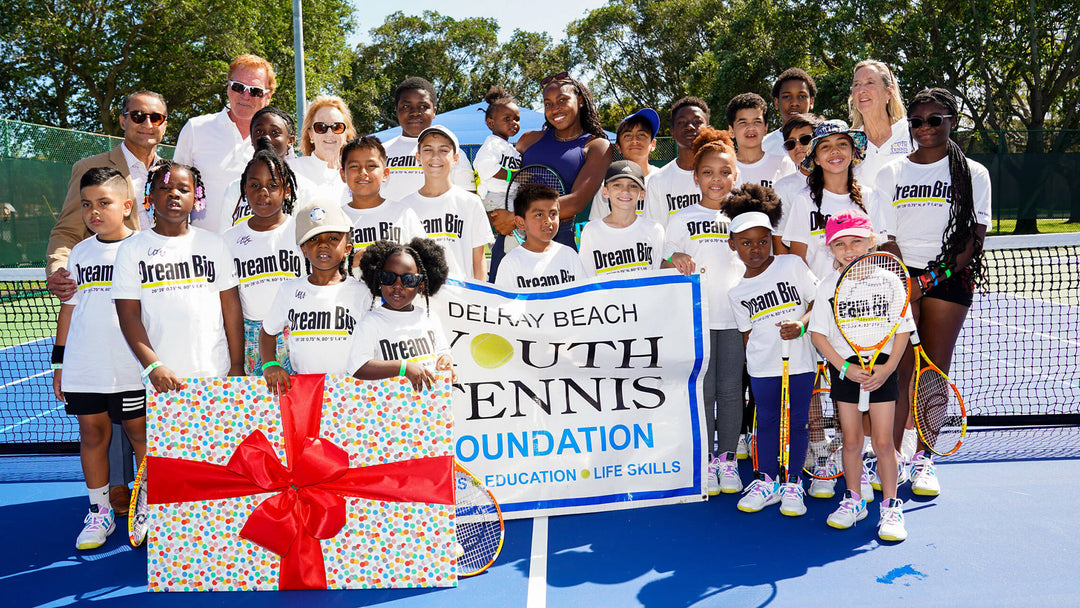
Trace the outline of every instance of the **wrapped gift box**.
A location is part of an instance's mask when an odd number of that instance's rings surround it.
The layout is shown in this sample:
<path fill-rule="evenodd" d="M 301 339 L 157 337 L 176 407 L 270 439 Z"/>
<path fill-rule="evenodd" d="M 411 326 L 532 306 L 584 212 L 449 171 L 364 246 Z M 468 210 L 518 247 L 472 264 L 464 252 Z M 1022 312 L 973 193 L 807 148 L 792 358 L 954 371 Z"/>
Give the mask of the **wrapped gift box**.
<path fill-rule="evenodd" d="M 343 588 L 437 587 L 456 586 L 452 456 L 452 416 L 449 384 L 442 378 L 433 389 L 418 396 L 403 378 L 368 383 L 345 377 L 297 376 L 292 389 L 280 399 L 270 394 L 261 378 L 188 379 L 182 391 L 152 395 L 148 410 L 148 453 L 147 482 L 151 521 L 148 545 L 149 589 L 157 591 L 252 590 Z"/>

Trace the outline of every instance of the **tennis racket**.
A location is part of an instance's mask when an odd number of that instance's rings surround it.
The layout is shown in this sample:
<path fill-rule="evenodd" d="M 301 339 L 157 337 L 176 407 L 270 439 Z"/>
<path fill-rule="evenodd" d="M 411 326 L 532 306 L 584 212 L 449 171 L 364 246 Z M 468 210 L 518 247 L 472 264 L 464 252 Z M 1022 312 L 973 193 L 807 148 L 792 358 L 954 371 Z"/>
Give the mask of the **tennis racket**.
<path fill-rule="evenodd" d="M 147 500 L 147 492 L 146 483 L 148 458 L 144 457 L 140 465 L 134 481 L 129 508 L 128 525 L 129 541 L 134 548 L 142 545 L 146 539 L 149 527 L 149 510 Z"/>
<path fill-rule="evenodd" d="M 504 538 L 504 524 L 501 511 L 495 498 L 482 482 L 460 464 L 455 462 L 454 475 L 456 507 L 455 512 L 456 535 L 458 546 L 457 564 L 458 576 L 467 577 L 481 573 L 493 564 L 501 550 Z"/>
<path fill-rule="evenodd" d="M 554 170 L 546 166 L 538 164 L 534 164 L 525 166 L 513 173 L 506 192 L 505 206 L 512 214 L 514 210 L 514 200 L 521 187 L 531 184 L 537 184 L 550 187 L 557 191 L 558 195 L 562 196 L 566 194 L 566 190 L 561 178 Z M 525 236 L 523 231 L 516 229 L 513 234 L 519 244 L 524 242 Z"/>
<path fill-rule="evenodd" d="M 830 382 L 828 370 L 824 361 L 819 360 L 814 382 L 814 387 L 810 404 L 809 437 L 807 456 L 804 466 L 804 472 L 811 477 L 818 479 L 836 479 L 843 474 L 841 453 L 842 443 L 842 435 L 837 414 L 830 396 Z"/>
<path fill-rule="evenodd" d="M 966 434 L 966 409 L 961 395 L 955 384 L 948 377 L 927 355 L 921 345 L 917 331 L 912 331 L 910 338 L 914 347 L 915 363 L 913 401 L 913 410 L 915 426 L 922 441 L 930 451 L 939 456 L 947 456 L 958 451 Z"/>
<path fill-rule="evenodd" d="M 790 392 L 789 369 L 790 341 L 781 339 L 782 373 L 780 400 L 780 431 L 778 480 L 783 484 L 787 482 L 790 454 Z"/>
<path fill-rule="evenodd" d="M 910 285 L 906 268 L 898 258 L 886 252 L 872 252 L 857 258 L 841 273 L 833 300 L 834 316 L 840 332 L 851 348 L 856 352 L 861 368 L 871 373 L 876 361 L 882 350 L 894 335 L 907 310 L 910 293 Z M 858 408 L 861 413 L 869 410 L 869 391 L 860 390 Z M 868 360 L 863 358 L 864 351 L 872 353 Z"/>

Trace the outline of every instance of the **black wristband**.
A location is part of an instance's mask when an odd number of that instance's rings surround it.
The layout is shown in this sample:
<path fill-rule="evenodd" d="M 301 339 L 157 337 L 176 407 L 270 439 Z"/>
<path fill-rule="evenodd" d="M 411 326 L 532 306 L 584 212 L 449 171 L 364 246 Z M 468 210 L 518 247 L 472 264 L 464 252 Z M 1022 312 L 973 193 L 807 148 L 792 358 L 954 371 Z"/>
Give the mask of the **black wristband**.
<path fill-rule="evenodd" d="M 55 364 L 62 364 L 63 360 L 65 345 L 54 345 L 52 350 L 51 359 L 50 363 Z"/>

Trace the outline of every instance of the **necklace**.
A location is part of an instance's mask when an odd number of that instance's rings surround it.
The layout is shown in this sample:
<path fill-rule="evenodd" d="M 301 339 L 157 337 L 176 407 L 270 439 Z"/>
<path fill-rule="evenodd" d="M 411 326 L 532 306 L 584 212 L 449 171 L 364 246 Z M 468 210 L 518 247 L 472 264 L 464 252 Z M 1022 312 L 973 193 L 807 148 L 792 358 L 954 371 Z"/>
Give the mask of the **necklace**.
<path fill-rule="evenodd" d="M 557 141 L 564 142 L 569 142 L 574 140 L 580 137 L 584 132 L 580 131 L 574 135 L 566 138 L 560 137 L 555 133 L 553 131 L 553 136 Z"/>

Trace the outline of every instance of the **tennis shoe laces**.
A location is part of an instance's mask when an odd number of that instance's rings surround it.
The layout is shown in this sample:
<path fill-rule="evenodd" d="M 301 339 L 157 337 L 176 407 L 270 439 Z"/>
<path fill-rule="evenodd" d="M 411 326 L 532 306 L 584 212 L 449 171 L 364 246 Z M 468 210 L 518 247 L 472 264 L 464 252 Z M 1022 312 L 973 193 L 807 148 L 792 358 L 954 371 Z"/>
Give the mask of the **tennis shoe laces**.
<path fill-rule="evenodd" d="M 105 543 L 107 538 L 115 529 L 115 523 L 113 509 L 102 511 L 99 505 L 93 504 L 90 508 L 88 513 L 84 519 L 84 526 L 77 538 L 76 548 L 80 550 L 87 550 L 99 548 Z"/>

